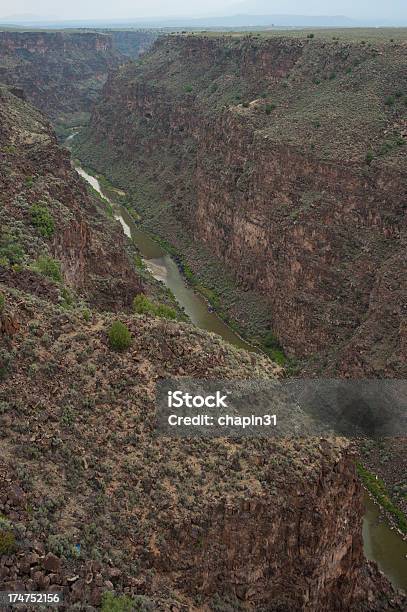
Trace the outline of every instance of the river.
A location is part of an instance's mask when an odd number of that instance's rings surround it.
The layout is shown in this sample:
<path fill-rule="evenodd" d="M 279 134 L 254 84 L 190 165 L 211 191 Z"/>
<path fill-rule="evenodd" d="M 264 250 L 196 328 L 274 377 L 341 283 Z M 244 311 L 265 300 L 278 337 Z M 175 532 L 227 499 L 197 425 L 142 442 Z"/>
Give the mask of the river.
<path fill-rule="evenodd" d="M 163 248 L 146 233 L 139 229 L 125 208 L 113 202 L 103 193 L 98 179 L 88 173 L 78 165 L 76 170 L 99 194 L 103 198 L 112 205 L 115 218 L 121 223 L 124 233 L 137 245 L 146 266 L 155 278 L 165 283 L 172 291 L 179 304 L 183 307 L 193 323 L 200 328 L 216 333 L 235 346 L 251 350 L 256 350 L 245 342 L 213 312 L 209 312 L 206 300 L 187 285 L 175 262 Z M 396 588 L 407 590 L 407 544 L 395 530 L 391 529 L 386 521 L 380 519 L 380 510 L 366 494 L 366 511 L 363 524 L 363 536 L 365 556 L 375 562 Z"/>
<path fill-rule="evenodd" d="M 137 246 L 146 266 L 154 278 L 164 283 L 173 293 L 177 301 L 184 309 L 193 324 L 200 328 L 216 333 L 228 342 L 239 348 L 243 348 L 250 351 L 258 350 L 246 342 L 231 329 L 215 312 L 211 311 L 206 300 L 190 286 L 186 282 L 175 261 L 165 250 L 144 231 L 140 230 L 126 209 L 108 198 L 102 191 L 99 181 L 79 166 L 75 169 L 113 208 L 115 218 L 121 223 L 124 232 Z"/>

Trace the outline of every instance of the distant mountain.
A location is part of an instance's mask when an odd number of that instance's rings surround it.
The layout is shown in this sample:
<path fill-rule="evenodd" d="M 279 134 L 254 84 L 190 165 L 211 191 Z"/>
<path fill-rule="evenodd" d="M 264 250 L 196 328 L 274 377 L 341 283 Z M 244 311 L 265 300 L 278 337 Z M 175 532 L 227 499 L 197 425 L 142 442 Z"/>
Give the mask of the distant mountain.
<path fill-rule="evenodd" d="M 284 27 L 354 27 L 362 24 L 346 17 L 340 16 L 317 16 L 285 15 L 258 15 L 236 14 L 227 16 L 217 16 L 197 18 L 184 17 L 140 19 L 104 20 L 71 20 L 67 21 L 18 19 L 10 20 L 0 19 L 0 24 L 6 25 L 10 23 L 28 26 L 49 28 L 90 27 L 115 27 L 170 28 L 234 28 L 279 26 Z"/>

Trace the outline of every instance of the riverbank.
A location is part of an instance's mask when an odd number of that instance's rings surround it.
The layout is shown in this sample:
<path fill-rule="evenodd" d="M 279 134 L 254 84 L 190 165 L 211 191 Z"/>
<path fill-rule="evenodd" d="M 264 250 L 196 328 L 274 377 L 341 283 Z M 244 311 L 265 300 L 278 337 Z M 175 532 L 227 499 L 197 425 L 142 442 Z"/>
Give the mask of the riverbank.
<path fill-rule="evenodd" d="M 364 551 L 366 558 L 377 563 L 380 569 L 390 580 L 395 588 L 404 590 L 407 593 L 407 541 L 402 539 L 397 531 L 389 525 L 383 513 L 380 505 L 366 492 L 365 499 L 365 504 L 366 510 L 363 523 L 363 531 Z"/>

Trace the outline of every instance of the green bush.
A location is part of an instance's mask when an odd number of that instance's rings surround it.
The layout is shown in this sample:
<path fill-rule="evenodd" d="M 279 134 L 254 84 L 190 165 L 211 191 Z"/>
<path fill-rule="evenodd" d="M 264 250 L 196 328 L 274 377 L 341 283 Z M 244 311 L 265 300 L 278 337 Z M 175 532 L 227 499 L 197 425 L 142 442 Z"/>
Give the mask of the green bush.
<path fill-rule="evenodd" d="M 176 311 L 172 308 L 164 304 L 159 304 L 156 308 L 156 312 L 157 316 L 164 318 L 173 320 L 176 319 Z"/>
<path fill-rule="evenodd" d="M 22 262 L 24 256 L 24 252 L 18 240 L 18 236 L 7 228 L 0 229 L 0 265 L 7 266 L 18 264 Z"/>
<path fill-rule="evenodd" d="M 0 529 L 0 555 L 8 555 L 14 552 L 16 548 L 15 536 L 11 530 L 7 528 L 3 529 Z"/>
<path fill-rule="evenodd" d="M 108 333 L 110 347 L 114 350 L 120 351 L 124 351 L 130 347 L 132 343 L 132 339 L 131 334 L 127 326 L 120 321 L 115 321 L 111 326 Z"/>
<path fill-rule="evenodd" d="M 102 612 L 132 612 L 133 608 L 133 603 L 131 599 L 125 596 L 120 597 L 116 597 L 112 592 L 104 592 L 102 599 L 102 604 L 101 608 Z"/>
<path fill-rule="evenodd" d="M 152 602 L 142 596 L 136 596 L 133 600 L 127 596 L 116 596 L 111 592 L 104 592 L 102 599 L 102 603 L 101 612 L 147 612 L 154 609 Z"/>
<path fill-rule="evenodd" d="M 70 309 L 72 306 L 74 302 L 74 296 L 70 289 L 66 287 L 63 287 L 61 291 L 61 295 L 62 299 L 61 306 L 66 309 Z"/>
<path fill-rule="evenodd" d="M 4 310 L 5 306 L 5 297 L 3 293 L 0 293 L 0 313 L 1 315 Z"/>
<path fill-rule="evenodd" d="M 309 39 L 313 39 L 315 36 L 315 34 L 313 33 L 311 33 L 307 35 L 308 40 Z"/>
<path fill-rule="evenodd" d="M 276 105 L 274 104 L 269 104 L 265 106 L 265 111 L 267 115 L 270 115 L 272 111 L 276 108 Z"/>
<path fill-rule="evenodd" d="M 40 233 L 43 237 L 50 238 L 54 233 L 55 227 L 53 218 L 48 208 L 44 205 L 38 204 L 34 204 L 31 208 L 30 212 L 32 224 L 38 229 Z"/>
<path fill-rule="evenodd" d="M 395 100 L 394 96 L 387 96 L 385 100 L 385 105 L 388 106 L 393 106 L 395 104 Z"/>
<path fill-rule="evenodd" d="M 273 361 L 279 365 L 284 366 L 287 362 L 287 358 L 277 339 L 274 335 L 273 332 L 269 331 L 266 334 L 263 340 L 263 346 L 266 352 Z"/>
<path fill-rule="evenodd" d="M 133 303 L 133 309 L 135 313 L 140 314 L 154 314 L 154 304 L 149 300 L 145 294 L 141 293 L 134 298 Z"/>
<path fill-rule="evenodd" d="M 84 308 L 82 311 L 82 315 L 84 320 L 87 322 L 89 322 L 91 318 L 91 312 L 89 308 Z"/>
<path fill-rule="evenodd" d="M 176 311 L 172 308 L 164 304 L 154 304 L 148 297 L 143 294 L 138 294 L 133 301 L 133 309 L 136 314 L 149 314 L 169 319 L 176 319 Z"/>
<path fill-rule="evenodd" d="M 43 275 L 57 282 L 61 282 L 62 278 L 61 265 L 59 261 L 45 255 L 42 255 L 37 258 L 33 268 Z"/>

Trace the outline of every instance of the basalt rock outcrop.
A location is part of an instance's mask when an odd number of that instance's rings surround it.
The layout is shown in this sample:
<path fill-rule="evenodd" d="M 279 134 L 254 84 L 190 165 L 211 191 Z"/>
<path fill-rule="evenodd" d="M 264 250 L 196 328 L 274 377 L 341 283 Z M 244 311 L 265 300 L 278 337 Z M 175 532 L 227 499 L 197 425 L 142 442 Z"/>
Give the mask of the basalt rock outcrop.
<path fill-rule="evenodd" d="M 133 188 L 141 212 L 146 211 L 158 231 L 182 251 L 183 236 L 192 234 L 196 243 L 203 244 L 231 271 L 240 287 L 267 298 L 270 324 L 288 355 L 311 361 L 310 372 L 326 369 L 347 376 L 406 376 L 406 367 L 406 155 L 406 42 L 390 40 L 385 33 L 373 42 L 338 40 L 322 35 L 315 38 L 251 36 L 172 36 L 160 39 L 140 63 L 122 67 L 108 81 L 80 145 L 80 153 L 121 184 Z"/>

